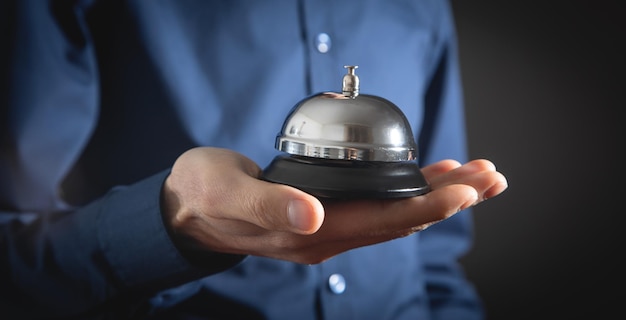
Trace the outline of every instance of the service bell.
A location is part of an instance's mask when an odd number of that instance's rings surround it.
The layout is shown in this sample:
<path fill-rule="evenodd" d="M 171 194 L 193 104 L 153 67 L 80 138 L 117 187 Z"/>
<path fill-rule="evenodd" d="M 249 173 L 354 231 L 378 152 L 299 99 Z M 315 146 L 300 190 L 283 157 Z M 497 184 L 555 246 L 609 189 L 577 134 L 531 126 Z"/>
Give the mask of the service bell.
<path fill-rule="evenodd" d="M 390 101 L 378 96 L 359 93 L 359 77 L 354 73 L 358 66 L 345 66 L 347 73 L 343 78 L 342 92 L 322 92 L 303 99 L 292 108 L 276 138 L 275 148 L 285 153 L 275 157 L 263 172 L 262 178 L 269 181 L 292 186 L 318 197 L 344 199 L 367 198 L 396 198 L 417 196 L 427 193 L 430 189 L 417 163 L 417 146 L 410 125 L 402 111 Z"/>

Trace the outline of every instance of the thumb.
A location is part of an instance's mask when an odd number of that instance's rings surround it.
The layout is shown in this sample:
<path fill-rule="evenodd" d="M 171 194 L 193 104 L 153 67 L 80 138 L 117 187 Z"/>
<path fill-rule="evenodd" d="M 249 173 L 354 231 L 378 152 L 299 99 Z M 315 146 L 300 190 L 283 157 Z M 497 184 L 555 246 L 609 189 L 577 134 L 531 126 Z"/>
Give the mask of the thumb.
<path fill-rule="evenodd" d="M 258 191 L 251 195 L 249 200 L 256 204 L 252 206 L 254 212 L 251 218 L 254 221 L 249 221 L 266 229 L 288 231 L 306 235 L 315 233 L 321 226 L 324 219 L 324 208 L 319 200 L 313 196 L 290 186 L 273 183 L 261 180 L 257 180 L 253 189 Z"/>

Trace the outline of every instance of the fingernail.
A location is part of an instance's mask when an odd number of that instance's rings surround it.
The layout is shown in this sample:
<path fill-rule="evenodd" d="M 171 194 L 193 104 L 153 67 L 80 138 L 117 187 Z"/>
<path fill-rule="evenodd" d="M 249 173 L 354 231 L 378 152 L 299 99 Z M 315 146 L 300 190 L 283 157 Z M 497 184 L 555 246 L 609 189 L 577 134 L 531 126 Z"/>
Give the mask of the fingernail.
<path fill-rule="evenodd" d="M 473 206 L 477 204 L 481 201 L 479 198 L 477 193 L 474 193 L 459 209 L 459 211 L 461 211 L 468 208 Z"/>
<path fill-rule="evenodd" d="M 310 207 L 308 203 L 304 201 L 300 200 L 290 200 L 288 204 L 288 218 L 289 222 L 293 228 L 304 231 L 308 231 L 311 227 L 311 221 L 309 213 Z"/>
<path fill-rule="evenodd" d="M 493 186 L 483 193 L 483 200 L 491 199 L 492 198 L 498 195 L 508 188 L 508 184 L 506 180 L 503 180 Z"/>

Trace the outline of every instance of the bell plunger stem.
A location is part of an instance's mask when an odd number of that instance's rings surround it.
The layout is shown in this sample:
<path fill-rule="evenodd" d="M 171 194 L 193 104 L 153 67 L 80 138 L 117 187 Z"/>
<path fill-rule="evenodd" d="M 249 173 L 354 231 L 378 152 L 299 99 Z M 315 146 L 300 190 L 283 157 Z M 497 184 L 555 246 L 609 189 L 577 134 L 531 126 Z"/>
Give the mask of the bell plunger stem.
<path fill-rule="evenodd" d="M 359 77 L 355 74 L 355 70 L 358 66 L 345 65 L 344 68 L 348 69 L 347 74 L 344 75 L 343 79 L 342 92 L 344 96 L 349 97 L 353 99 L 357 97 L 359 93 Z"/>

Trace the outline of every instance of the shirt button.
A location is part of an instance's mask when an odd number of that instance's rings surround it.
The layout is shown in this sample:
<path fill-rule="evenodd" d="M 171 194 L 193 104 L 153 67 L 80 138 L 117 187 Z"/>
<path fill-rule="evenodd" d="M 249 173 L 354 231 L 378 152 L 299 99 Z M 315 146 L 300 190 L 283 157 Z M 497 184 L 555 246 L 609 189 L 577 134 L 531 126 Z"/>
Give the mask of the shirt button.
<path fill-rule="evenodd" d="M 315 43 L 317 48 L 318 52 L 322 53 L 326 53 L 330 50 L 331 46 L 331 39 L 329 35 L 325 33 L 321 33 L 317 35 Z"/>
<path fill-rule="evenodd" d="M 329 277 L 328 282 L 329 288 L 333 293 L 338 294 L 338 295 L 343 293 L 344 292 L 346 288 L 346 284 L 345 279 L 341 274 L 333 274 Z"/>

